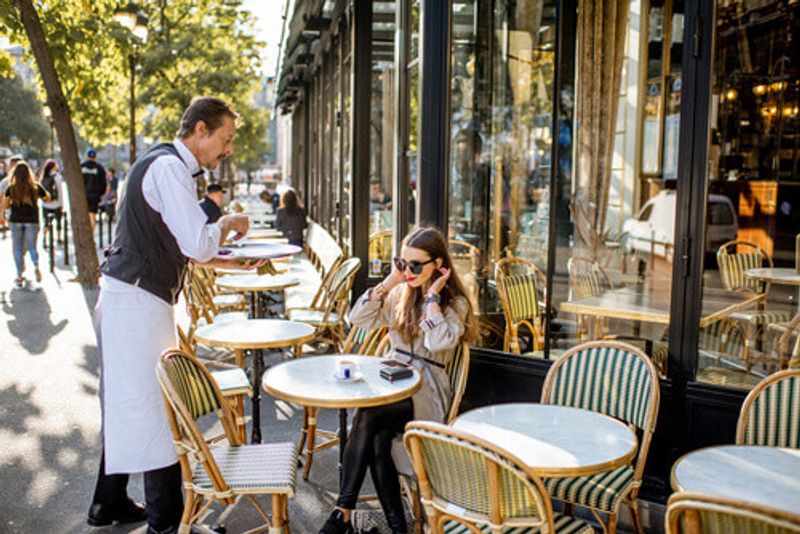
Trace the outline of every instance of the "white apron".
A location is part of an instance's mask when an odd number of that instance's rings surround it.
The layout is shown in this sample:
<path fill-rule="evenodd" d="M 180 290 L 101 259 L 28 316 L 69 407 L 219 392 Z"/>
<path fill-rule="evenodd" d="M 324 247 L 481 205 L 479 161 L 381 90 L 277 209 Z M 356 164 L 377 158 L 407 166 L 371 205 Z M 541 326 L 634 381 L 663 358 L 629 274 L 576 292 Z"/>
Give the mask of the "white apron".
<path fill-rule="evenodd" d="M 156 363 L 164 350 L 176 346 L 176 332 L 173 307 L 145 290 L 104 276 L 96 313 L 96 325 L 98 329 L 98 346 L 101 364 L 100 396 L 102 413 L 106 474 L 142 472 L 165 467 L 178 462 L 162 396 L 155 372 Z"/>

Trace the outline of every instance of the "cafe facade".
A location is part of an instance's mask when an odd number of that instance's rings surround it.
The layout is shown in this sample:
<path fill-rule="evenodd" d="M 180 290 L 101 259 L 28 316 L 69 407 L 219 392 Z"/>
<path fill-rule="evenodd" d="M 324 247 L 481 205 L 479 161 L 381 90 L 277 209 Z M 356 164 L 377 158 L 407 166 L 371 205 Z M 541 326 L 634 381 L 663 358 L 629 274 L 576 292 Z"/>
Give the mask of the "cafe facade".
<path fill-rule="evenodd" d="M 481 323 L 481 339 L 472 347 L 470 373 L 462 409 L 503 402 L 538 400 L 548 367 L 565 349 L 589 339 L 611 338 L 630 342 L 648 353 L 661 377 L 661 405 L 641 498 L 664 503 L 668 495 L 670 468 L 683 453 L 711 444 L 732 443 L 740 406 L 752 385 L 785 365 L 774 351 L 768 324 L 786 322 L 799 311 L 797 287 L 758 283 L 725 267 L 738 255 L 761 255 L 760 266 L 796 267 L 800 205 L 800 2 L 771 0 L 450 0 L 309 0 L 297 2 L 288 19 L 278 86 L 278 110 L 291 118 L 291 168 L 284 170 L 300 193 L 312 219 L 324 227 L 349 254 L 363 259 L 355 294 L 382 278 L 405 232 L 415 224 L 432 223 L 446 230 L 457 270 L 465 283 Z M 510 334 L 507 305 L 498 289 L 496 267 L 505 258 L 520 258 L 535 266 L 539 281 L 530 288 L 538 309 L 531 328 Z"/>

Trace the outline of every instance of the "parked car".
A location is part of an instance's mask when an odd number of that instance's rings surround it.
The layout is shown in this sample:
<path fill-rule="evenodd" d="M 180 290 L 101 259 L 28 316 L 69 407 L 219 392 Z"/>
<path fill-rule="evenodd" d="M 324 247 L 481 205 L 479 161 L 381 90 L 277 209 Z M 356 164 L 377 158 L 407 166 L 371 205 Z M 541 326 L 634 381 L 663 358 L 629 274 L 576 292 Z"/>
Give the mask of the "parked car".
<path fill-rule="evenodd" d="M 624 245 L 628 252 L 640 252 L 646 254 L 653 254 L 671 259 L 673 253 L 676 215 L 676 190 L 663 190 L 648 200 L 635 217 L 627 220 L 623 224 L 623 232 L 626 236 Z M 705 253 L 714 255 L 721 244 L 737 238 L 738 224 L 733 204 L 726 196 L 711 194 L 707 199 L 705 245 Z"/>

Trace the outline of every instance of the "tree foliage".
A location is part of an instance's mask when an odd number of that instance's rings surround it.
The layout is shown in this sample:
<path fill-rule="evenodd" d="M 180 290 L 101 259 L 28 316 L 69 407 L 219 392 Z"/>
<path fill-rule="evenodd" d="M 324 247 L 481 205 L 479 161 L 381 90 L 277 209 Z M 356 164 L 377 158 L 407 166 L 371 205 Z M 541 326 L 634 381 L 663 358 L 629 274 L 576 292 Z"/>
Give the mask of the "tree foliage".
<path fill-rule="evenodd" d="M 129 54 L 137 53 L 137 131 L 155 139 L 171 139 L 176 132 L 181 114 L 193 96 L 208 94 L 227 98 L 242 115 L 242 124 L 237 138 L 235 160 L 240 166 L 252 167 L 266 151 L 267 110 L 253 107 L 253 96 L 260 88 L 258 72 L 260 45 L 254 37 L 252 14 L 242 9 L 240 0 L 139 0 L 139 5 L 150 18 L 148 39 L 143 43 L 136 41 L 129 31 L 114 21 L 114 11 L 120 3 L 114 0 L 40 0 L 37 7 L 56 67 L 75 122 L 82 138 L 95 145 L 120 144 L 127 141 L 129 122 Z M 0 33 L 7 33 L 12 40 L 25 45 L 25 34 L 8 1 L 2 0 L 0 4 Z"/>
<path fill-rule="evenodd" d="M 49 126 L 42 112 L 42 108 L 37 99 L 33 88 L 25 86 L 21 79 L 15 76 L 0 77 L 0 110 L 3 110 L 0 122 L 0 145 L 11 145 L 12 138 L 16 138 L 21 146 L 31 147 L 41 154 L 46 153 L 50 136 Z"/>

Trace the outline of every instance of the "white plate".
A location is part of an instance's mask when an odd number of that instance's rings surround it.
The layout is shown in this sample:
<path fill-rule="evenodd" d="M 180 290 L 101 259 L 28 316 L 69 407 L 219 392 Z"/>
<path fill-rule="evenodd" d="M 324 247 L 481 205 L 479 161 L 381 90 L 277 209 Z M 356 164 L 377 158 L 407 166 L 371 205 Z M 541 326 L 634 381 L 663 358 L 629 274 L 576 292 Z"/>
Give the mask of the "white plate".
<path fill-rule="evenodd" d="M 346 383 L 350 383 L 359 382 L 364 380 L 365 376 L 362 372 L 354 372 L 350 378 L 343 378 L 339 377 L 335 372 L 332 376 L 339 382 Z"/>

